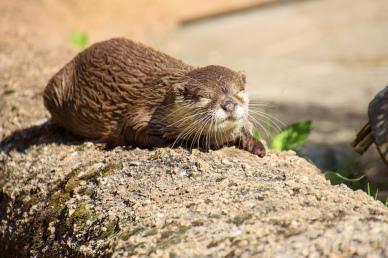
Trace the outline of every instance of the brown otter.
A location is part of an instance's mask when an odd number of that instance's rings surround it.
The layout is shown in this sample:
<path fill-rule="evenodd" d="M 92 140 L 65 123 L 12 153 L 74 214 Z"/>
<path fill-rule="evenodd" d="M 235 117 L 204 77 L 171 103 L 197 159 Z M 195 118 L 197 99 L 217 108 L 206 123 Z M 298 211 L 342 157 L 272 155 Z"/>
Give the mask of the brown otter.
<path fill-rule="evenodd" d="M 94 44 L 80 53 L 51 78 L 44 92 L 44 103 L 55 121 L 76 135 L 118 145 L 128 144 L 140 147 L 156 147 L 180 145 L 184 142 L 188 147 L 211 148 L 219 148 L 227 144 L 232 144 L 261 157 L 265 156 L 265 147 L 251 135 L 252 126 L 248 119 L 248 97 L 245 91 L 245 78 L 243 74 L 221 66 L 212 65 L 200 68 L 195 68 L 167 55 L 141 44 L 122 38 L 117 38 Z"/>

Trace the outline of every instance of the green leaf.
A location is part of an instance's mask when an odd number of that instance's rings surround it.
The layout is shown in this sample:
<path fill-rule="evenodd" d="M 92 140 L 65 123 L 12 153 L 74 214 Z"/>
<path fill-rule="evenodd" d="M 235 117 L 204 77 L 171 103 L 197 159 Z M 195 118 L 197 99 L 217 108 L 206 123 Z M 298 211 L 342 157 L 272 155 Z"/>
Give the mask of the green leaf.
<path fill-rule="evenodd" d="M 311 131 L 311 124 L 310 120 L 305 122 L 301 122 L 295 123 L 289 126 L 285 129 L 273 137 L 270 144 L 271 149 L 279 151 L 288 150 L 294 150 L 299 147 L 303 145 L 308 137 Z"/>
<path fill-rule="evenodd" d="M 378 194 L 378 189 L 377 187 L 374 195 L 374 199 L 377 200 Z"/>
<path fill-rule="evenodd" d="M 369 181 L 367 184 L 367 191 L 366 191 L 369 196 L 371 196 L 371 189 Z"/>
<path fill-rule="evenodd" d="M 86 33 L 80 31 L 76 31 L 72 33 L 71 38 L 71 42 L 76 48 L 83 49 L 88 45 L 88 37 Z"/>

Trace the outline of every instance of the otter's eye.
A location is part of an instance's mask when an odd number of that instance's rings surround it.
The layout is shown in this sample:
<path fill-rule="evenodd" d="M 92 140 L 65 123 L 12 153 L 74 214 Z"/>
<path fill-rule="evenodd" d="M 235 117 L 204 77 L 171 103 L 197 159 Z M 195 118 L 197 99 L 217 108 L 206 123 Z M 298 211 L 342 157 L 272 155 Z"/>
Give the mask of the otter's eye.
<path fill-rule="evenodd" d="M 179 93 L 176 95 L 183 96 L 185 95 L 185 89 L 178 89 L 177 93 Z"/>
<path fill-rule="evenodd" d="M 210 103 L 211 101 L 211 99 L 203 97 L 200 97 L 198 102 L 202 104 L 202 105 L 206 105 Z"/>
<path fill-rule="evenodd" d="M 241 89 L 237 94 L 238 96 L 245 95 L 246 94 L 245 89 Z"/>

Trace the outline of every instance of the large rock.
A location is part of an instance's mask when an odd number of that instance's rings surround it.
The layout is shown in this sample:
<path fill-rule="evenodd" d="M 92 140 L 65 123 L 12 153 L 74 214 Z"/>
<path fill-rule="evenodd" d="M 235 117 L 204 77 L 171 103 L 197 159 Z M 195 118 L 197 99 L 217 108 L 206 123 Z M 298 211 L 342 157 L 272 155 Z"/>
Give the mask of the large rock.
<path fill-rule="evenodd" d="M 361 191 L 353 191 L 344 186 L 331 186 L 315 167 L 291 152 L 273 153 L 262 159 L 240 150 L 230 148 L 204 153 L 195 150 L 191 153 L 183 149 L 164 149 L 148 150 L 117 148 L 111 149 L 89 142 L 79 142 L 45 125 L 16 132 L 1 143 L 0 166 L 0 256 L 6 257 L 25 256 L 89 256 L 168 256 L 172 257 L 205 256 L 321 257 L 325 256 L 338 257 L 365 256 L 388 257 L 388 209 Z"/>

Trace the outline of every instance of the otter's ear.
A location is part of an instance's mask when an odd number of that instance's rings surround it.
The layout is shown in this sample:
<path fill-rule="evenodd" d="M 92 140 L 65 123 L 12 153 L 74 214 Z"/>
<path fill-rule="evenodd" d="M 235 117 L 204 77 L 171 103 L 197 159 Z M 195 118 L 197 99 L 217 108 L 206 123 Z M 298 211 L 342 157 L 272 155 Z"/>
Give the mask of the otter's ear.
<path fill-rule="evenodd" d="M 245 83 L 246 85 L 246 75 L 242 72 L 240 70 L 239 74 L 241 79 L 244 85 Z"/>

